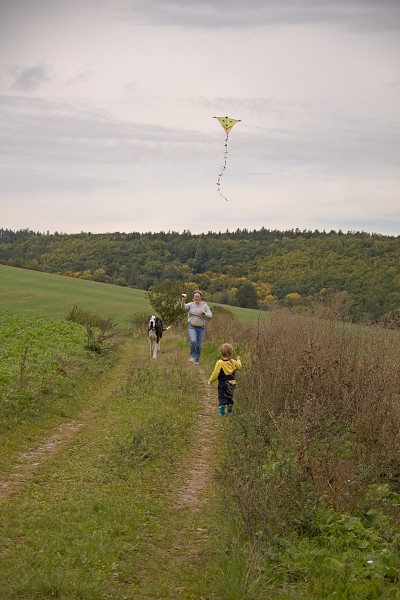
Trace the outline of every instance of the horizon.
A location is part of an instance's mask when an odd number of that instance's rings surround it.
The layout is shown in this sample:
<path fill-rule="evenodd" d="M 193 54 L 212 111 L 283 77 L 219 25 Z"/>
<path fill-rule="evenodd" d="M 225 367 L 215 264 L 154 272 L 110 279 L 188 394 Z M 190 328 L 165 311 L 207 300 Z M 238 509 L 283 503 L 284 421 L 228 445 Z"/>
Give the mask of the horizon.
<path fill-rule="evenodd" d="M 189 235 L 193 237 L 212 235 L 233 235 L 239 232 L 256 233 L 261 231 L 265 231 L 269 233 L 282 233 L 280 234 L 291 233 L 297 235 L 309 234 L 318 235 L 318 234 L 327 235 L 333 234 L 338 235 L 362 235 L 382 237 L 400 238 L 400 234 L 383 234 L 379 232 L 371 232 L 363 230 L 349 230 L 333 229 L 329 230 L 289 228 L 290 229 L 272 229 L 262 226 L 259 228 L 243 228 L 239 227 L 234 230 L 210 230 L 206 232 L 194 233 L 190 229 L 176 230 L 139 231 L 135 230 L 127 231 L 85 231 L 65 232 L 56 230 L 54 231 L 47 230 L 43 231 L 26 228 L 14 229 L 1 227 L 0 231 L 8 231 L 14 233 L 30 233 L 36 235 L 50 236 L 55 235 L 71 236 L 78 235 L 131 235 L 135 234 L 140 235 L 157 235 L 161 234 L 170 235 Z"/>

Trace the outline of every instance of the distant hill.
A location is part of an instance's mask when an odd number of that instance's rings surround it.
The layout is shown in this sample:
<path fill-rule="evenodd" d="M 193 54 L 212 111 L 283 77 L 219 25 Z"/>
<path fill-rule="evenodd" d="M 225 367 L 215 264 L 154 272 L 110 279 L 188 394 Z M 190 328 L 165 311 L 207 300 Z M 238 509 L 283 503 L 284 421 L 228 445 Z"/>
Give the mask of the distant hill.
<path fill-rule="evenodd" d="M 146 289 L 163 278 L 185 283 L 191 280 L 207 292 L 208 299 L 221 303 L 254 308 L 265 308 L 275 302 L 304 311 L 314 310 L 316 306 L 336 302 L 337 298 L 350 307 L 354 321 L 376 321 L 400 306 L 400 238 L 362 232 L 278 231 L 263 229 L 252 231 L 244 230 L 196 235 L 186 232 L 78 234 L 44 234 L 28 230 L 12 231 L 0 228 L 0 263 L 13 266 L 66 275 L 72 278 L 114 284 L 124 287 Z"/>

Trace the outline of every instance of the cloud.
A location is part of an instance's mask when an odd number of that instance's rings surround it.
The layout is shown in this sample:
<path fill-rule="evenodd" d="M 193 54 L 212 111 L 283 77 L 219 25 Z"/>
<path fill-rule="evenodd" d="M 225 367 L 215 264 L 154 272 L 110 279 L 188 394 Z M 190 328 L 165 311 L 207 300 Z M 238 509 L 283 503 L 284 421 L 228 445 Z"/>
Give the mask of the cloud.
<path fill-rule="evenodd" d="M 80 173 L 76 168 L 72 174 L 70 168 L 60 165 L 49 167 L 45 165 L 27 166 L 23 165 L 15 166 L 8 166 L 4 167 L 0 164 L 0 192 L 6 194 L 16 194 L 20 193 L 32 195 L 39 194 L 45 191 L 53 193 L 67 192 L 73 195 L 80 194 L 86 194 L 94 192 L 104 189 L 117 189 L 122 184 L 118 180 L 108 177 L 102 172 L 96 172 L 92 173 L 85 171 Z"/>
<path fill-rule="evenodd" d="M 137 91 L 138 87 L 138 83 L 136 81 L 132 81 L 125 85 L 123 92 L 125 94 L 131 94 Z"/>
<path fill-rule="evenodd" d="M 180 0 L 135 0 L 135 2 L 120 3 L 120 10 L 125 16 L 129 15 L 154 25 L 163 25 L 223 29 L 232 27 L 240 29 L 264 26 L 312 24 L 334 24 L 359 29 L 378 30 L 387 29 L 392 30 L 400 27 L 400 3 L 396 0 L 382 0 L 378 3 L 374 0 L 309 0 L 249 0 L 200 0 L 196 1 Z"/>
<path fill-rule="evenodd" d="M 140 123 L 117 119 L 107 113 L 92 109 L 85 105 L 30 97 L 0 96 L 0 113 L 3 123 L 0 154 L 3 164 L 95 165 L 136 168 L 158 164 L 181 165 L 192 162 L 191 169 L 196 169 L 199 163 L 222 160 L 224 133 L 219 127 L 212 133 L 159 125 L 154 123 Z M 329 172 L 354 170 L 360 176 L 371 168 L 387 172 L 400 166 L 400 128 L 397 124 L 343 114 L 331 107 L 321 114 L 319 107 L 284 104 L 275 107 L 285 117 L 273 121 L 263 120 L 263 107 L 270 118 L 271 103 L 255 99 L 243 99 L 236 102 L 245 110 L 258 110 L 259 121 L 256 127 L 245 122 L 237 124 L 230 134 L 229 162 L 243 177 L 259 179 L 265 174 L 278 171 L 285 165 L 289 170 L 299 167 L 321 172 L 320 178 Z M 221 165 L 216 161 L 216 171 Z"/>
<path fill-rule="evenodd" d="M 51 79 L 48 65 L 42 62 L 34 66 L 25 68 L 19 65 L 9 66 L 9 73 L 13 76 L 14 80 L 10 88 L 14 90 L 31 91 L 35 91 L 44 83 Z"/>
<path fill-rule="evenodd" d="M 167 162 L 177 157 L 183 160 L 206 153 L 206 146 L 209 142 L 207 135 L 197 132 L 152 124 L 135 123 L 114 119 L 109 115 L 81 106 L 59 101 L 49 101 L 39 98 L 11 96 L 0 96 L 0 114 L 4 123 L 0 145 L 0 152 L 3 162 L 31 164 L 43 161 L 50 163 L 127 165 L 150 163 L 161 159 Z"/>
<path fill-rule="evenodd" d="M 86 82 L 90 80 L 94 73 L 94 69 L 88 67 L 90 67 L 90 65 L 85 65 L 84 68 L 78 71 L 67 81 L 67 85 L 71 85 L 78 82 Z"/>
<path fill-rule="evenodd" d="M 230 135 L 230 143 L 235 145 L 235 153 L 249 156 L 255 165 L 277 163 L 312 165 L 328 165 L 334 167 L 340 164 L 346 168 L 350 161 L 353 167 L 372 164 L 400 167 L 400 124 L 390 118 L 380 119 L 355 114 L 352 106 L 345 110 L 331 103 L 291 102 L 260 98 L 201 98 L 188 101 L 211 109 L 215 106 L 225 106 L 230 117 L 242 117 L 242 122 L 237 124 Z"/>

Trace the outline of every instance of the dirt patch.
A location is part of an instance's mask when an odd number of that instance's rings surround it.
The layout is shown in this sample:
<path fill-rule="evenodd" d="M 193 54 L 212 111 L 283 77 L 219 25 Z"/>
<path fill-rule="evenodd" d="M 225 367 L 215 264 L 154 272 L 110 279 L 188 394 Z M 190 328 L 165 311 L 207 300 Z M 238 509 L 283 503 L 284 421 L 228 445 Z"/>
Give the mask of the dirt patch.
<path fill-rule="evenodd" d="M 43 461 L 49 458 L 57 452 L 59 448 L 67 443 L 81 427 L 82 423 L 75 421 L 71 421 L 62 424 L 46 439 L 37 447 L 27 452 L 18 454 L 16 461 L 11 473 L 0 478 L 0 500 L 4 500 L 12 493 L 18 490 L 36 474 Z"/>

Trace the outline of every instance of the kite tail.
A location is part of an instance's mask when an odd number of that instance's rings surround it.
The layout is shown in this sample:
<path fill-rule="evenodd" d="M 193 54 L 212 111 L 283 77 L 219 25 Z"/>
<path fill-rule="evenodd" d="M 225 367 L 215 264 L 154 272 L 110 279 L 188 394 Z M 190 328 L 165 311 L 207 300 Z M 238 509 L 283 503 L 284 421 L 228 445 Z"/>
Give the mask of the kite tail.
<path fill-rule="evenodd" d="M 219 195 L 227 201 L 229 200 L 222 194 L 221 189 L 221 185 L 220 181 L 226 169 L 227 160 L 228 152 L 228 141 L 229 133 L 227 133 L 225 141 L 224 162 L 224 163 L 218 176 L 218 179 L 216 184 Z"/>

